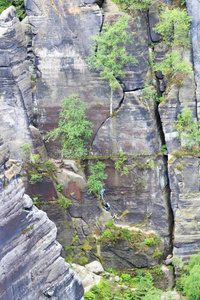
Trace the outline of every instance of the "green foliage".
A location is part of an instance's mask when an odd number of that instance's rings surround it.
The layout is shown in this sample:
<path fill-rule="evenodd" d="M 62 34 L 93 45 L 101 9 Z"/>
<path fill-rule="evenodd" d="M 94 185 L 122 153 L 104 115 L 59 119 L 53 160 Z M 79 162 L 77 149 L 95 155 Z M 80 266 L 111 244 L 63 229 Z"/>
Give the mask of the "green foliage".
<path fill-rule="evenodd" d="M 24 161 L 27 162 L 30 160 L 31 151 L 31 147 L 30 144 L 24 144 L 21 146 L 21 150 Z"/>
<path fill-rule="evenodd" d="M 30 157 L 30 162 L 33 164 L 38 164 L 40 161 L 40 155 L 38 154 L 31 154 Z"/>
<path fill-rule="evenodd" d="M 29 173 L 30 177 L 29 182 L 30 184 L 34 184 L 38 182 L 41 182 L 42 181 L 42 177 L 43 177 L 41 174 L 35 173 L 34 172 L 30 170 Z"/>
<path fill-rule="evenodd" d="M 62 184 L 58 184 L 56 187 L 56 189 L 60 192 L 62 192 L 63 188 L 63 185 Z"/>
<path fill-rule="evenodd" d="M 88 59 L 88 63 L 89 67 L 93 69 L 100 70 L 100 74 L 101 78 L 107 80 L 112 92 L 116 89 L 119 83 L 115 78 L 122 77 L 126 74 L 123 69 L 129 62 L 136 63 L 137 61 L 131 55 L 127 55 L 125 47 L 126 42 L 131 40 L 131 35 L 127 34 L 126 30 L 128 26 L 128 21 L 127 17 L 121 16 L 114 24 L 107 23 L 103 26 L 102 30 L 98 35 L 93 37 L 94 42 L 91 55 Z"/>
<path fill-rule="evenodd" d="M 148 9 L 152 1 L 153 0 L 114 0 L 115 3 L 120 5 L 121 9 L 126 12 L 131 13 L 136 10 L 142 10 L 140 11 L 146 10 Z"/>
<path fill-rule="evenodd" d="M 121 176 L 126 175 L 128 175 L 129 171 L 127 167 L 125 166 L 124 165 L 125 160 L 126 162 L 126 157 L 124 157 L 124 154 L 120 152 L 118 160 L 115 162 L 115 168 L 116 170 L 120 170 L 121 172 Z"/>
<path fill-rule="evenodd" d="M 99 192 L 103 187 L 103 180 L 107 178 L 107 174 L 104 171 L 104 170 L 106 166 L 101 162 L 99 161 L 95 164 L 92 163 L 90 166 L 91 174 L 88 178 L 89 187 L 88 192 L 89 193 L 90 193 L 94 192 L 99 193 Z"/>
<path fill-rule="evenodd" d="M 164 40 L 167 44 L 171 45 L 173 44 L 188 47 L 190 46 L 189 33 L 190 27 L 190 23 L 192 19 L 193 18 L 189 17 L 186 9 L 175 8 L 173 9 L 168 9 L 164 10 L 161 14 L 161 22 L 157 23 L 154 29 L 155 31 L 156 32 L 162 35 Z"/>
<path fill-rule="evenodd" d="M 157 96 L 157 92 L 155 88 L 153 87 L 155 86 L 150 85 L 146 85 L 142 90 L 142 99 L 146 101 L 147 101 L 152 98 L 155 98 Z"/>
<path fill-rule="evenodd" d="M 0 14 L 7 8 L 12 5 L 15 6 L 17 13 L 18 16 L 21 21 L 25 16 L 27 14 L 25 13 L 24 0 L 0 0 Z"/>
<path fill-rule="evenodd" d="M 192 117 L 192 111 L 187 107 L 183 109 L 182 113 L 181 113 L 177 116 L 177 120 L 175 122 L 173 126 L 178 132 L 179 138 L 185 140 L 188 148 L 190 148 L 194 146 L 195 145 L 200 145 L 200 139 L 199 122 L 193 122 Z"/>
<path fill-rule="evenodd" d="M 192 69 L 188 62 L 182 61 L 181 62 L 178 51 L 174 51 L 171 53 L 169 53 L 165 55 L 165 59 L 161 62 L 159 63 L 155 63 L 153 67 L 154 67 L 154 71 L 161 71 L 167 78 L 170 82 L 171 84 L 173 81 L 175 84 L 177 80 L 177 85 L 181 85 L 179 81 L 181 81 L 183 80 L 184 76 L 192 72 Z M 181 74 L 182 76 L 181 78 L 180 76 Z M 177 77 L 179 75 L 178 80 Z"/>
<path fill-rule="evenodd" d="M 63 194 L 59 193 L 59 197 L 57 201 L 59 204 L 60 205 L 65 209 L 69 208 L 68 207 L 71 203 L 71 199 L 66 198 Z"/>
<path fill-rule="evenodd" d="M 145 240 L 149 239 L 152 243 L 152 245 L 156 245 L 160 244 L 161 240 L 160 238 L 153 234 L 147 234 L 143 233 L 140 231 L 129 230 L 124 228 L 118 227 L 113 227 L 110 229 L 108 229 L 103 232 L 99 240 L 99 244 L 106 243 L 114 245 L 112 244 L 118 243 L 125 240 L 129 242 L 129 247 L 138 249 L 143 244 L 145 244 Z"/>
<path fill-rule="evenodd" d="M 163 153 L 167 150 L 167 146 L 166 145 L 162 145 L 161 148 L 160 152 L 163 154 L 165 154 Z"/>
<path fill-rule="evenodd" d="M 57 128 L 47 134 L 47 143 L 50 139 L 54 140 L 59 137 L 61 142 L 62 150 L 61 152 L 62 156 L 68 158 L 77 157 L 82 158 L 86 153 L 86 147 L 88 143 L 88 139 L 89 139 L 92 133 L 92 123 L 86 119 L 85 110 L 87 109 L 87 105 L 82 101 L 80 100 L 78 95 L 72 94 L 67 98 L 63 98 L 61 106 L 61 111 L 59 117 L 59 123 Z"/>
<path fill-rule="evenodd" d="M 87 300 L 95 300 L 96 298 L 92 291 L 89 291 L 84 294 L 84 299 Z"/>
<path fill-rule="evenodd" d="M 144 240 L 144 243 L 149 246 L 152 246 L 154 243 L 154 239 L 152 238 L 148 238 Z"/>

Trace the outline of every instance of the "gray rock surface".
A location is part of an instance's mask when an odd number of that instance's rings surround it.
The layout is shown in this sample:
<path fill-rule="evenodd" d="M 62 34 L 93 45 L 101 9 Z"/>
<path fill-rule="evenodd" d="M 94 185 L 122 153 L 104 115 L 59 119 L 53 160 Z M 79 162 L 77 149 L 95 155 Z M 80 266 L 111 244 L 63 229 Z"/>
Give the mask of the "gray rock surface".
<path fill-rule="evenodd" d="M 7 299 L 12 300 L 16 299 L 27 300 L 33 300 L 44 299 L 51 296 L 52 299 L 62 299 L 64 300 L 81 299 L 83 292 L 83 288 L 79 280 L 74 277 L 74 273 L 60 256 L 61 246 L 55 241 L 57 231 L 54 223 L 50 221 L 45 213 L 32 206 L 32 202 L 24 193 L 24 188 L 19 173 L 19 168 L 9 161 L 7 149 L 1 139 L 0 152 L 0 211 L 0 238 L 1 242 L 0 253 L 0 270 L 1 275 L 0 288 L 0 297 L 2 300 Z"/>
<path fill-rule="evenodd" d="M 200 5 L 199 1 L 191 0 L 186 0 L 186 4 L 188 13 L 192 18 L 191 24 L 191 28 L 190 33 L 191 31 L 191 37 L 193 53 L 193 61 L 195 74 L 196 90 L 197 105 L 197 109 L 198 119 L 200 116 L 200 66 L 199 68 L 200 60 L 200 48 L 198 40 L 199 40 L 200 29 L 199 28 L 199 19 L 200 9 Z"/>
<path fill-rule="evenodd" d="M 15 8 L 11 6 L 0 15 L 0 96 L 0 108 L 1 130 L 1 135 L 8 143 L 12 158 L 21 160 L 20 147 L 26 143 L 32 144 L 29 128 L 29 125 L 32 118 L 32 103 L 31 84 L 30 75 L 28 69 L 27 59 L 26 42 L 24 32 L 17 16 Z"/>
<path fill-rule="evenodd" d="M 174 246 L 173 255 L 184 260 L 189 259 L 190 255 L 195 253 L 199 251 L 198 247 L 200 240 L 199 229 L 200 231 L 200 198 L 199 191 L 200 187 L 199 172 L 199 157 L 181 156 L 178 158 L 171 156 L 169 163 L 169 176 L 171 192 L 171 203 L 174 215 Z"/>
<path fill-rule="evenodd" d="M 104 270 L 101 263 L 98 261 L 94 261 L 90 263 L 85 265 L 85 268 L 89 271 L 95 273 L 97 275 L 98 275 L 104 272 Z"/>
<path fill-rule="evenodd" d="M 116 116 L 110 117 L 101 127 L 97 133 L 93 142 L 92 149 L 95 155 L 111 155 L 120 153 L 120 152 L 131 155 L 137 155 L 141 153 L 146 154 L 151 154 L 159 152 L 159 137 L 157 129 L 156 120 L 154 109 L 154 99 L 142 100 L 141 91 L 136 91 L 134 92 L 125 93 L 125 97 L 123 103 L 118 111 L 117 110 Z"/>

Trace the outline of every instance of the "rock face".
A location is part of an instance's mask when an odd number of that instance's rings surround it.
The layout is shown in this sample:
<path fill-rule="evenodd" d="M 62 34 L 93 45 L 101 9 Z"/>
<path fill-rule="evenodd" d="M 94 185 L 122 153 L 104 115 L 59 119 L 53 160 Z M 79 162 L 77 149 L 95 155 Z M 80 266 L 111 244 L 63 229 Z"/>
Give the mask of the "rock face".
<path fill-rule="evenodd" d="M 157 129 L 156 119 L 154 111 L 154 99 L 143 100 L 140 91 L 126 93 L 123 103 L 120 108 L 117 112 L 116 115 L 108 119 L 101 127 L 95 137 L 92 147 L 92 149 L 95 155 L 110 155 L 117 154 L 121 152 L 131 155 L 146 154 L 151 154 L 159 152 L 159 137 Z"/>
<path fill-rule="evenodd" d="M 199 42 L 198 44 L 199 36 L 199 20 L 200 4 L 198 1 L 192 0 L 186 0 L 187 9 L 188 13 L 192 18 L 191 25 L 191 38 L 193 50 L 193 59 L 195 75 L 196 87 L 196 91 L 197 107 L 198 119 L 200 115 L 200 78 L 199 67 L 200 59 Z"/>
<path fill-rule="evenodd" d="M 81 299 L 83 292 L 83 288 L 80 282 L 74 277 L 74 273 L 70 269 L 68 264 L 60 257 L 61 245 L 55 241 L 56 235 L 56 229 L 55 224 L 48 219 L 46 213 L 39 210 L 33 205 L 31 200 L 28 196 L 24 195 L 24 188 L 19 175 L 20 168 L 8 159 L 8 151 L 1 139 L 0 146 L 0 204 L 1 208 L 0 223 L 0 238 L 1 242 L 0 261 L 1 278 L 0 285 L 0 299 L 33 299 L 46 299 L 50 297 L 53 299 Z"/>
<path fill-rule="evenodd" d="M 27 54 L 25 36 L 18 18 L 14 7 L 10 7 L 0 15 L 0 108 L 1 130 L 1 135 L 8 143 L 11 153 L 11 157 L 17 159 L 21 159 L 20 149 L 21 145 L 27 143 L 32 144 L 31 136 L 29 129 L 29 125 L 32 118 L 32 98 L 30 74 L 29 75 L 27 60 Z"/>
<path fill-rule="evenodd" d="M 169 163 L 169 173 L 171 192 L 171 202 L 174 215 L 175 230 L 174 233 L 174 255 L 184 260 L 189 259 L 190 255 L 198 250 L 198 246 L 200 241 L 199 228 L 200 221 L 199 214 L 200 199 L 199 190 L 200 186 L 199 173 L 199 158 L 190 156 L 186 157 L 181 155 L 178 158 L 174 156 L 171 157 Z"/>
<path fill-rule="evenodd" d="M 90 142 L 91 154 L 97 155 L 84 162 L 85 173 L 74 163 L 67 161 L 58 169 L 57 176 L 58 183 L 63 185 L 63 194 L 72 201 L 67 211 L 56 202 L 57 193 L 54 185 L 47 180 L 27 188 L 28 194 L 43 194 L 44 198 L 41 206 L 52 218 L 58 226 L 58 238 L 66 248 L 65 255 L 70 254 L 69 246 L 73 246 L 77 255 L 84 254 L 87 259 L 96 259 L 96 253 L 114 268 L 151 266 L 159 261 L 161 257 L 151 261 L 155 249 L 147 249 L 146 254 L 133 253 L 126 241 L 121 241 L 117 247 L 107 244 L 97 248 L 96 241 L 105 229 L 105 224 L 112 218 L 113 212 L 117 214 L 123 224 L 154 231 L 163 239 L 162 249 L 167 253 L 171 252 L 171 237 L 174 223 L 174 254 L 185 261 L 196 250 L 199 243 L 199 166 L 198 157 L 177 152 L 184 144 L 178 138 L 173 125 L 179 113 L 187 106 L 193 111 L 193 120 L 199 119 L 199 60 L 199 2 L 191 0 L 186 0 L 188 11 L 193 18 L 191 30 L 192 48 L 186 50 L 173 46 L 172 51 L 178 50 L 182 60 L 194 65 L 194 74 L 187 75 L 183 81 L 183 86 L 167 85 L 167 80 L 160 71 L 154 73 L 149 63 L 150 52 L 154 52 L 156 63 L 163 60 L 164 56 L 170 49 L 160 39 L 153 29 L 159 18 L 157 4 L 161 5 L 161 1 L 153 1 L 147 13 L 139 12 L 129 17 L 129 31 L 132 35 L 132 43 L 127 43 L 126 48 L 139 62 L 125 67 L 125 78 L 118 78 L 120 83 L 113 96 L 113 116 L 109 116 L 110 96 L 110 87 L 106 81 L 101 80 L 99 71 L 89 70 L 87 60 L 92 42 L 92 36 L 98 34 L 105 22 L 115 22 L 119 16 L 124 14 L 111 0 L 101 1 L 102 9 L 98 6 L 96 0 L 76 1 L 58 0 L 25 0 L 27 16 L 21 25 L 17 18 L 15 9 L 11 7 L 0 15 L 0 103 L 1 131 L 3 136 L 8 143 L 12 158 L 21 160 L 20 148 L 23 143 L 32 144 L 36 152 L 40 154 L 43 162 L 47 159 L 47 154 L 51 157 L 56 157 L 60 142 L 46 144 L 47 152 L 40 134 L 44 134 L 57 126 L 61 100 L 73 93 L 79 94 L 80 98 L 89 105 L 87 114 L 94 126 L 93 136 Z M 14 262 L 14 257 L 9 247 L 14 247 L 19 239 L 21 250 L 16 249 L 17 254 L 19 250 L 25 258 L 17 265 L 19 269 L 6 271 L 13 279 L 13 287 L 1 293 L 17 293 L 20 285 L 23 286 L 21 299 L 29 299 L 28 290 L 23 289 L 26 284 L 31 289 L 30 299 L 41 299 L 47 296 L 64 298 L 66 291 L 64 284 L 55 284 L 55 276 L 60 278 L 58 282 L 65 282 L 68 277 L 72 277 L 71 272 L 59 256 L 60 246 L 56 246 L 54 225 L 47 219 L 45 214 L 39 211 L 32 205 L 31 200 L 23 195 L 23 188 L 17 173 L 17 166 L 7 161 L 7 153 L 2 160 L 2 199 L 5 206 L 16 197 L 18 203 L 10 205 L 9 230 L 10 241 L 5 240 L 2 260 L 5 269 L 10 267 L 6 257 L 11 254 L 10 262 Z M 107 179 L 105 183 L 106 190 L 104 200 L 112 205 L 109 213 L 104 210 L 100 199 L 96 194 L 87 194 L 89 170 L 89 165 L 98 159 L 102 160 L 106 165 Z M 155 95 L 142 96 L 145 84 L 157 90 L 157 97 L 165 95 L 165 101 L 157 105 Z M 44 272 L 49 272 L 45 280 L 36 268 L 39 263 L 38 255 L 46 265 L 45 256 L 49 262 Z M 115 164 L 119 158 L 120 151 L 126 155 L 121 170 L 117 170 Z M 81 286 L 74 280 L 68 293 L 73 299 L 73 290 L 81 290 Z M 120 176 L 123 167 L 128 169 L 127 175 Z M 164 6 L 173 4 L 171 0 L 163 0 Z M 32 126 L 32 107 L 36 128 Z M 166 145 L 167 151 L 160 152 L 162 145 Z M 58 275 L 57 262 L 62 266 Z M 2 211 L 2 222 L 7 222 Z M 40 243 L 42 251 L 36 251 Z M 26 262 L 26 269 L 22 265 L 22 261 Z M 29 254 L 34 256 L 30 263 Z M 12 198 L 7 196 L 6 192 L 11 193 Z M 128 256 L 124 259 L 124 249 Z M 31 248 L 32 238 L 35 244 Z M 41 227 L 40 232 L 36 220 Z M 20 226 L 14 226 L 16 221 Z M 41 290 L 40 298 L 37 294 Z M 54 260 L 52 253 L 56 256 Z"/>

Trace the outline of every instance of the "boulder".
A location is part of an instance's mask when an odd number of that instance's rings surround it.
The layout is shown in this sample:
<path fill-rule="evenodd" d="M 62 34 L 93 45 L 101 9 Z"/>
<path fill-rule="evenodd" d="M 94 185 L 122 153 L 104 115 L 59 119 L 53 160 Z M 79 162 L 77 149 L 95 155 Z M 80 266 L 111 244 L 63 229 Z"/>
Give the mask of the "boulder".
<path fill-rule="evenodd" d="M 96 274 L 97 275 L 98 275 L 104 272 L 104 270 L 100 262 L 98 261 L 94 261 L 90 263 L 85 265 L 85 268 L 89 271 Z"/>

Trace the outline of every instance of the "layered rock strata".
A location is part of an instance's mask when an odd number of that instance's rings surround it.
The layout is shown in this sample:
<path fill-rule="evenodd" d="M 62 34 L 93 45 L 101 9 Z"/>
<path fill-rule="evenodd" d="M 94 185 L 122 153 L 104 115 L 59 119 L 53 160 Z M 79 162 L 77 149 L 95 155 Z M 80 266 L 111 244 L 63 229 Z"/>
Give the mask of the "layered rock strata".
<path fill-rule="evenodd" d="M 32 118 L 32 100 L 31 81 L 27 61 L 27 53 L 25 36 L 22 27 L 18 18 L 14 7 L 10 7 L 0 15 L 0 108 L 1 130 L 1 135 L 8 143 L 11 153 L 11 157 L 15 159 L 21 159 L 20 149 L 21 145 L 27 143 L 32 144 L 31 136 L 29 129 L 29 125 Z"/>
<path fill-rule="evenodd" d="M 21 168 L 10 160 L 7 149 L 1 139 L 0 144 L 0 204 L 1 208 L 0 217 L 0 238 L 1 242 L 0 253 L 0 271 L 1 275 L 0 286 L 0 297 L 2 300 L 7 299 L 12 300 L 16 299 L 25 300 L 29 299 L 34 300 L 51 298 L 54 299 L 81 299 L 83 292 L 83 288 L 80 282 L 74 276 L 73 272 L 68 265 L 60 255 L 62 246 L 55 241 L 57 231 L 54 223 L 50 221 L 45 213 L 39 210 L 33 205 L 32 201 L 28 196 L 24 194 L 24 187 L 19 172 Z"/>

